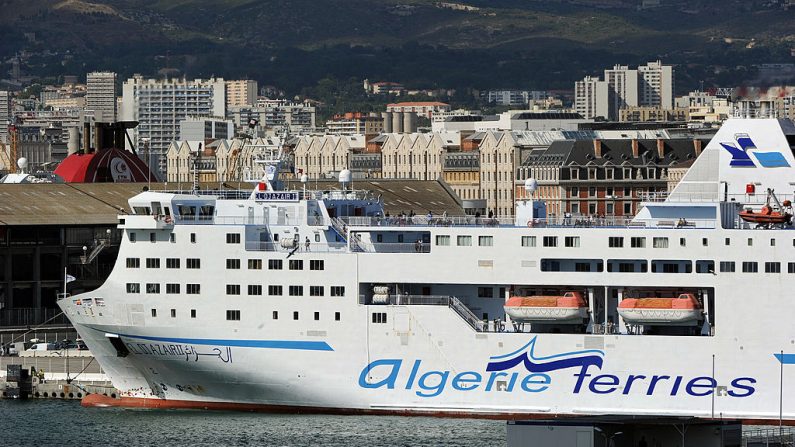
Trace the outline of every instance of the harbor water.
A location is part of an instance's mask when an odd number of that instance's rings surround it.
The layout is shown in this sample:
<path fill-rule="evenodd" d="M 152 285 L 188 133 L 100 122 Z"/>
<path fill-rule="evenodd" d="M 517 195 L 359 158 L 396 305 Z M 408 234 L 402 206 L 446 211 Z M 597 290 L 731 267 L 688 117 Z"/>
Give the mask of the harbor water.
<path fill-rule="evenodd" d="M 279 415 L 255 413 L 217 412 L 185 410 L 134 410 L 114 408 L 82 408 L 78 401 L 47 400 L 15 401 L 0 399 L 0 447 L 31 446 L 111 446 L 122 445 L 126 447 L 151 446 L 322 446 L 368 447 L 389 446 L 506 446 L 506 425 L 505 421 L 452 419 L 417 417 L 306 415 Z"/>

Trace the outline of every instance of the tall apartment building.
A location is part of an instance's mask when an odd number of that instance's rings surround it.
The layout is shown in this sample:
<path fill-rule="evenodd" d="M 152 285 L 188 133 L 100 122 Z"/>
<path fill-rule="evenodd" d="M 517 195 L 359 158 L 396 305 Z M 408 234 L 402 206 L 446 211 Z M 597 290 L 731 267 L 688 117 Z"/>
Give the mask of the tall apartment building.
<path fill-rule="evenodd" d="M 10 122 L 12 114 L 12 108 L 11 95 L 9 91 L 0 91 L 0 143 L 6 143 L 8 138 L 8 126 Z"/>
<path fill-rule="evenodd" d="M 674 71 L 672 66 L 668 65 L 664 65 L 658 60 L 638 67 L 640 100 L 639 105 L 643 106 L 660 107 L 663 109 L 672 109 L 674 106 Z"/>
<path fill-rule="evenodd" d="M 575 112 L 580 114 L 584 118 L 589 119 L 600 118 L 609 118 L 609 86 L 607 82 L 588 76 L 581 81 L 575 82 L 575 101 L 574 106 Z"/>
<path fill-rule="evenodd" d="M 231 107 L 253 106 L 256 102 L 257 96 L 257 81 L 253 80 L 229 80 L 225 82 L 226 92 L 226 103 L 227 111 Z"/>
<path fill-rule="evenodd" d="M 93 72 L 87 74 L 86 99 L 86 110 L 88 115 L 93 115 L 98 122 L 115 122 L 117 113 L 116 106 L 116 79 L 117 75 L 113 72 Z"/>
<path fill-rule="evenodd" d="M 575 107 L 577 111 L 587 118 L 602 117 L 612 120 L 618 120 L 621 110 L 638 107 L 656 107 L 666 110 L 674 109 L 674 71 L 672 66 L 664 65 L 659 61 L 655 61 L 631 70 L 628 66 L 617 65 L 604 71 L 604 81 L 588 77 L 575 83 Z M 603 93 L 603 88 L 599 82 L 607 83 L 607 97 Z"/>
<path fill-rule="evenodd" d="M 140 152 L 146 143 L 153 158 L 153 170 L 156 165 L 161 174 L 166 173 L 166 153 L 171 142 L 180 139 L 180 122 L 190 117 L 225 117 L 225 81 L 219 78 L 189 80 L 183 79 L 147 79 L 138 75 L 127 80 L 123 85 L 121 119 L 127 121 L 139 121 L 139 126 L 133 130 L 132 138 Z"/>
<path fill-rule="evenodd" d="M 621 109 L 638 106 L 640 102 L 639 95 L 639 87 L 638 70 L 632 70 L 627 66 L 615 65 L 612 69 L 604 70 L 604 79 L 609 87 L 608 92 L 609 96 L 608 101 L 608 114 L 607 118 L 614 120 L 618 118 Z"/>

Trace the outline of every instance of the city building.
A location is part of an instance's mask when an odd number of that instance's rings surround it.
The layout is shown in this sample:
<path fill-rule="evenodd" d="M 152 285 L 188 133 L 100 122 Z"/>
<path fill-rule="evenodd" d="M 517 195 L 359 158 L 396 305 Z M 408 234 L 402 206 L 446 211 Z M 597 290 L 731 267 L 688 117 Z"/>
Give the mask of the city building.
<path fill-rule="evenodd" d="M 64 97 L 60 98 L 47 99 L 43 104 L 45 108 L 51 109 L 55 111 L 60 111 L 73 109 L 84 110 L 86 109 L 86 97 Z"/>
<path fill-rule="evenodd" d="M 699 156 L 706 141 L 698 139 L 669 139 L 663 138 L 649 139 L 624 138 L 615 140 L 595 138 L 575 140 L 556 140 L 544 150 L 534 151 L 523 161 L 516 184 L 517 196 L 523 189 L 523 177 L 537 179 L 540 185 L 547 185 L 550 190 L 538 192 L 547 202 L 548 215 L 559 216 L 568 213 L 574 216 L 616 216 L 631 217 L 636 214 L 641 203 L 656 196 L 664 197 L 669 187 L 669 169 Z"/>
<path fill-rule="evenodd" d="M 272 132 L 288 132 L 292 134 L 304 134 L 316 129 L 316 109 L 309 101 L 297 102 L 281 99 L 274 100 L 266 98 L 258 98 L 255 106 L 234 107 L 230 109 L 227 116 L 233 120 L 240 131 L 251 123 L 256 122 L 259 128 Z"/>
<path fill-rule="evenodd" d="M 277 137 L 268 137 L 250 140 L 232 139 L 220 139 L 208 142 L 204 141 L 176 141 L 172 142 L 167 153 L 168 166 L 167 171 L 168 182 L 188 183 L 193 181 L 196 174 L 200 182 L 241 182 L 261 179 L 264 174 L 264 166 L 256 161 L 263 159 L 270 159 L 282 149 L 282 140 Z M 292 173 L 293 168 L 291 163 L 286 163 L 282 170 Z"/>
<path fill-rule="evenodd" d="M 451 109 L 450 104 L 434 101 L 432 102 L 404 102 L 388 104 L 386 111 L 395 113 L 408 112 L 413 112 L 423 117 L 431 119 L 434 112 L 449 112 Z"/>
<path fill-rule="evenodd" d="M 636 107 L 641 103 L 640 94 L 638 70 L 629 69 L 628 66 L 615 65 L 612 69 L 608 69 L 604 71 L 604 79 L 608 86 L 608 115 L 604 117 L 614 120 L 617 119 L 620 110 L 629 107 Z"/>
<path fill-rule="evenodd" d="M 180 122 L 180 138 L 189 141 L 211 141 L 219 139 L 230 139 L 234 137 L 234 123 L 230 120 L 214 117 L 190 117 Z"/>
<path fill-rule="evenodd" d="M 125 82 L 123 86 L 121 117 L 122 121 L 139 121 L 139 126 L 132 130 L 131 138 L 138 151 L 143 150 L 145 145 L 154 158 L 153 168 L 163 174 L 167 172 L 166 153 L 171 142 L 179 139 L 180 122 L 190 117 L 222 117 L 226 115 L 225 84 L 223 79 L 215 78 L 205 80 L 199 79 L 192 80 L 182 79 L 147 79 L 137 75 Z"/>
<path fill-rule="evenodd" d="M 530 130 L 541 131 L 564 130 L 577 130 L 582 126 L 593 122 L 593 119 L 586 118 L 578 113 L 559 111 L 536 111 L 512 110 L 495 115 L 463 115 L 446 117 L 444 121 L 432 123 L 432 130 L 437 131 L 455 131 L 472 133 L 490 131 L 513 131 Z"/>
<path fill-rule="evenodd" d="M 344 114 L 334 116 L 326 122 L 326 129 L 329 134 L 346 135 L 360 134 L 370 136 L 378 135 L 384 131 L 384 119 L 380 114 L 372 113 L 349 112 Z"/>
<path fill-rule="evenodd" d="M 658 60 L 646 64 L 635 69 L 631 69 L 627 66 L 617 65 L 604 71 L 604 81 L 589 76 L 575 83 L 575 111 L 588 118 L 602 118 L 610 120 L 617 120 L 622 109 L 638 107 L 655 107 L 665 110 L 670 110 L 674 108 L 674 71 L 672 66 L 663 64 Z"/>
<path fill-rule="evenodd" d="M 610 87 L 607 82 L 588 76 L 581 81 L 575 82 L 575 97 L 574 110 L 585 118 L 590 119 L 600 118 L 607 119 L 610 115 L 610 108 L 609 104 L 610 92 Z"/>
<path fill-rule="evenodd" d="M 232 107 L 253 106 L 256 102 L 258 89 L 257 85 L 257 81 L 253 80 L 225 80 L 226 96 L 226 107 L 228 111 Z"/>
<path fill-rule="evenodd" d="M 117 113 L 116 106 L 117 91 L 116 86 L 116 73 L 112 72 L 92 72 L 87 74 L 86 91 L 86 114 L 94 117 L 97 122 L 115 122 Z"/>
<path fill-rule="evenodd" d="M 485 92 L 484 99 L 487 103 L 499 106 L 520 107 L 526 107 L 531 99 L 530 92 L 526 90 L 492 90 Z"/>
<path fill-rule="evenodd" d="M 665 109 L 659 106 L 637 106 L 620 109 L 619 122 L 680 122 L 689 121 L 688 112 L 690 108 L 681 108 Z"/>
<path fill-rule="evenodd" d="M 10 91 L 0 91 L 0 143 L 8 143 L 8 127 L 11 121 L 12 113 L 12 97 Z"/>
<path fill-rule="evenodd" d="M 669 110 L 674 108 L 674 71 L 672 66 L 668 65 L 663 65 L 660 60 L 651 62 L 643 66 L 638 66 L 640 99 L 638 105 L 645 106 L 659 107 L 663 109 Z"/>
<path fill-rule="evenodd" d="M 402 84 L 393 82 L 380 82 L 370 83 L 368 79 L 363 80 L 363 87 L 366 92 L 372 94 L 380 95 L 381 94 L 390 94 L 398 96 L 405 93 L 405 88 Z"/>

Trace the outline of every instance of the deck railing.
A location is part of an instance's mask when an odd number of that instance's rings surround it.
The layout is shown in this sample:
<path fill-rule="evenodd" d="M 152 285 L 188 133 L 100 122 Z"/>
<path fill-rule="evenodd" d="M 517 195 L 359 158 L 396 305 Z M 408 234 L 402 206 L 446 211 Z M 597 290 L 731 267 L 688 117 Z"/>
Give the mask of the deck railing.
<path fill-rule="evenodd" d="M 475 316 L 470 309 L 457 298 L 453 296 L 441 295 L 424 295 L 397 294 L 393 295 L 389 295 L 387 302 L 382 304 L 388 305 L 422 305 L 447 306 L 457 314 L 471 327 L 476 331 L 480 332 L 484 330 L 484 325 L 482 321 Z M 359 300 L 360 304 L 375 304 L 368 300 L 365 295 L 360 295 Z"/>

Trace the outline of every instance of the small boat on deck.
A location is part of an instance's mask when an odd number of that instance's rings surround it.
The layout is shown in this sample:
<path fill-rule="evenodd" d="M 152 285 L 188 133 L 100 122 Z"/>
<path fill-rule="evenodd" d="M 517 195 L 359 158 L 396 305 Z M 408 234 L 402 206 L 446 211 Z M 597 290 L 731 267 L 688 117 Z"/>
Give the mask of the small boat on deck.
<path fill-rule="evenodd" d="M 527 297 L 517 296 L 510 297 L 505 303 L 504 308 L 506 314 L 510 316 L 512 320 L 519 322 L 571 323 L 581 323 L 588 315 L 588 306 L 581 292 L 567 292 L 561 296 L 531 296 Z"/>
<path fill-rule="evenodd" d="M 747 208 L 739 213 L 739 217 L 748 222 L 760 225 L 775 225 L 790 224 L 793 216 L 792 211 L 792 204 L 790 200 L 785 200 L 781 204 L 772 189 L 768 189 L 766 203 L 758 212 L 754 212 L 751 208 Z M 771 206 L 771 199 L 775 203 Z"/>
<path fill-rule="evenodd" d="M 647 325 L 651 324 L 662 325 L 681 325 L 694 324 L 702 318 L 702 306 L 693 294 L 683 293 L 677 297 L 659 298 L 628 298 L 621 301 L 618 307 L 618 314 L 629 324 L 638 324 Z"/>

